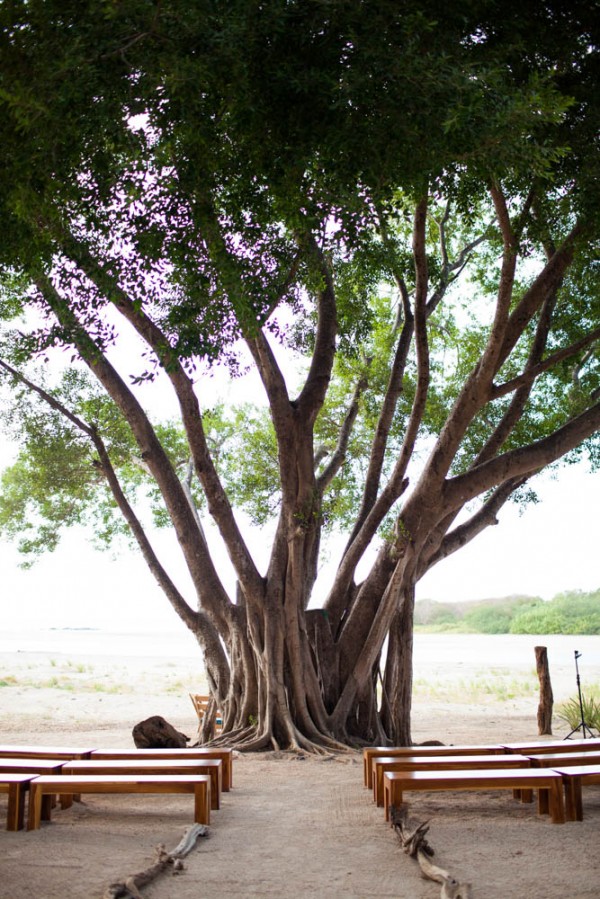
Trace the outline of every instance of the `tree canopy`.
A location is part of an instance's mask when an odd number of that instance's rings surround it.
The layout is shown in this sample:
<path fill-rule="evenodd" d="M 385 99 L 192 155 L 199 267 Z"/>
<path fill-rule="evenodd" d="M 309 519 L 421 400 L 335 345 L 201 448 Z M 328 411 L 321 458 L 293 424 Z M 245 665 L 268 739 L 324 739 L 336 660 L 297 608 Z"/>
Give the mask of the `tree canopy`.
<path fill-rule="evenodd" d="M 8 422 L 21 441 L 21 457 L 2 477 L 0 528 L 34 553 L 55 545 L 64 527 L 92 518 L 100 539 L 129 532 L 175 610 L 200 640 L 215 702 L 225 709 L 225 736 L 243 746 L 337 746 L 348 741 L 410 742 L 411 635 L 415 583 L 427 570 L 492 524 L 505 501 L 525 496 L 540 469 L 586 451 L 597 462 L 600 423 L 598 257 L 598 15 L 593 3 L 465 3 L 455 10 L 432 3 L 283 2 L 63 2 L 14 0 L 0 7 L 0 243 L 2 340 L 0 366 L 14 399 Z M 205 375 L 224 365 L 233 380 L 254 369 L 263 395 L 257 404 L 225 405 L 207 391 Z M 196 595 L 184 597 L 152 548 L 150 521 L 173 528 Z M 323 535 L 329 528 L 348 537 L 330 593 L 313 597 Z M 235 512 L 245 512 L 256 527 L 271 523 L 272 545 L 267 570 L 258 570 Z M 237 594 L 230 596 L 208 549 L 202 521 L 213 520 L 236 572 Z M 143 401 L 167 379 L 174 401 L 169 420 L 157 421 Z"/>

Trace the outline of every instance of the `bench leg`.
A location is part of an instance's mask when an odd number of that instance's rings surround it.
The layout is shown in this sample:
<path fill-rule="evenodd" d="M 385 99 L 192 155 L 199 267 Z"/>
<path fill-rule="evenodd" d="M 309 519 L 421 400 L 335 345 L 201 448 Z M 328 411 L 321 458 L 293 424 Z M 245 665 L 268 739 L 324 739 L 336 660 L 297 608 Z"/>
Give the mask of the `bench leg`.
<path fill-rule="evenodd" d="M 581 778 L 573 776 L 563 777 L 564 789 L 564 794 L 566 809 L 566 817 L 568 821 L 583 821 L 582 793 Z"/>
<path fill-rule="evenodd" d="M 42 789 L 33 782 L 30 785 L 29 805 L 27 831 L 39 829 L 41 824 L 42 810 L 42 802 L 43 796 Z M 48 818 L 50 815 L 51 801 L 47 803 L 48 813 Z"/>
<path fill-rule="evenodd" d="M 194 817 L 195 823 L 209 825 L 210 821 L 211 795 L 211 787 L 210 783 L 195 783 L 194 796 L 195 804 Z"/>
<path fill-rule="evenodd" d="M 401 789 L 396 781 L 389 781 L 384 778 L 384 802 L 385 818 L 386 822 L 389 822 L 391 817 L 391 807 L 394 806 L 397 808 L 403 803 L 403 797 Z"/>
<path fill-rule="evenodd" d="M 8 794 L 7 827 L 7 831 L 16 831 L 23 829 L 24 819 L 24 789 L 23 784 L 17 783 L 9 784 Z"/>
<path fill-rule="evenodd" d="M 562 782 L 557 780 L 553 783 L 551 788 L 540 792 L 545 792 L 548 796 L 550 817 L 553 824 L 562 824 L 566 822 L 565 809 L 565 805 L 563 799 L 563 793 Z"/>

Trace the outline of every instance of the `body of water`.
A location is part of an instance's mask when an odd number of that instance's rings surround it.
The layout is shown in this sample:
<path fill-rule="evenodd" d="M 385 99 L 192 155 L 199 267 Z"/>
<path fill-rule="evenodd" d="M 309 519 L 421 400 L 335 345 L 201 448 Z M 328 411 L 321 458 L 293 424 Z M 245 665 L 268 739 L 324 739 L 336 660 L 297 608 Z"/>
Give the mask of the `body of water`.
<path fill-rule="evenodd" d="M 576 674 L 574 656 L 575 651 L 582 653 L 578 661 L 581 680 L 600 682 L 600 636 L 440 634 L 416 634 L 414 640 L 414 665 L 415 677 L 433 676 L 448 679 L 458 679 L 474 673 L 489 674 L 511 672 L 519 676 L 535 671 L 535 646 L 547 646 L 551 675 L 572 679 L 574 685 Z M 0 653 L 35 653 L 79 659 L 88 659 L 94 657 L 144 658 L 197 661 L 200 651 L 195 638 L 184 627 L 180 631 L 164 632 L 131 633 L 90 629 L 30 629 L 26 631 L 5 632 L 0 635 Z"/>

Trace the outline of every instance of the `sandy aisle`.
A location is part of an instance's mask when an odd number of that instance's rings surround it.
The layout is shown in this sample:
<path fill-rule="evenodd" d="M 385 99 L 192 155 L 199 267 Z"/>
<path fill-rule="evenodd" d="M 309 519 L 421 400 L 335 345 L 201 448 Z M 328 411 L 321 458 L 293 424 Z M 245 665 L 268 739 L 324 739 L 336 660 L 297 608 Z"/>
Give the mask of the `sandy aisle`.
<path fill-rule="evenodd" d="M 186 871 L 180 877 L 165 876 L 143 892 L 145 899 L 217 899 L 221 897 L 287 897 L 438 899 L 439 887 L 420 878 L 415 864 L 400 852 L 396 837 L 362 785 L 362 762 L 358 753 L 330 761 L 271 754 L 238 758 L 234 763 L 234 789 L 223 797 L 222 809 L 214 813 L 209 835 L 186 861 Z M 531 899 L 597 899 L 599 859 L 600 791 L 592 787 L 584 794 L 585 821 L 557 827 L 535 813 L 535 806 L 517 804 L 505 793 L 420 795 L 411 799 L 411 815 L 419 820 L 431 819 L 430 837 L 437 863 L 473 885 L 473 899 L 502 899 L 525 896 Z M 95 747 L 132 746 L 131 726 L 149 714 L 159 714 L 193 737 L 196 719 L 187 692 L 202 689 L 194 664 L 176 664 L 172 669 L 142 658 L 126 663 L 113 659 L 84 662 L 22 653 L 0 655 L 1 681 L 9 684 L 0 690 L 3 743 L 87 744 Z M 89 797 L 69 810 L 55 812 L 52 823 L 33 833 L 0 831 L 0 899 L 100 899 L 109 883 L 150 866 L 155 844 L 174 848 L 192 817 L 188 797 Z M 454 701 L 419 698 L 412 727 L 415 741 L 436 738 L 448 743 L 536 739 L 536 698 L 478 702 L 455 696 Z M 6 800 L 0 796 L 0 814 L 4 817 Z M 555 726 L 558 739 L 567 731 Z"/>

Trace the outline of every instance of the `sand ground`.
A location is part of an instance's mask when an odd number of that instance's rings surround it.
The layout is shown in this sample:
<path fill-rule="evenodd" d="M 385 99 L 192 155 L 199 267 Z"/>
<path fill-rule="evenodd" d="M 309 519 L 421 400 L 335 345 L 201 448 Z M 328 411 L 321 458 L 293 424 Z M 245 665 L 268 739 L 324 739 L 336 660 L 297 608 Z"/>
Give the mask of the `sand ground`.
<path fill-rule="evenodd" d="M 394 833 L 362 784 L 362 759 L 358 752 L 326 760 L 285 753 L 269 753 L 235 758 L 233 791 L 223 795 L 222 809 L 213 813 L 209 834 L 187 858 L 182 875 L 165 875 L 143 890 L 144 899 L 221 899 L 228 897 L 288 897 L 438 899 L 440 887 L 422 879 L 415 863 L 403 854 Z M 436 863 L 472 885 L 473 899 L 566 899 L 596 899 L 600 894 L 600 788 L 590 787 L 584 794 L 584 821 L 557 826 L 535 813 L 535 805 L 518 804 L 506 793 L 415 794 L 410 798 L 411 818 L 430 821 L 429 837 Z M 109 884 L 150 866 L 157 843 L 174 849 L 192 819 L 190 797 L 88 796 L 68 810 L 58 810 L 39 831 L 11 833 L 0 829 L 0 899 L 101 899 Z M 23 654 L 0 659 L 6 685 L 0 690 L 2 742 L 132 748 L 131 726 L 148 715 L 159 714 L 192 737 L 197 723 L 186 690 L 195 674 L 178 670 L 171 673 L 126 669 L 115 659 L 86 671 L 83 665 Z M 465 702 L 457 698 L 416 703 L 413 720 L 414 741 L 438 739 L 446 743 L 486 743 L 537 739 L 536 701 L 526 697 L 508 701 Z M 554 738 L 562 738 L 568 729 L 556 724 Z M 6 799 L 0 797 L 0 821 L 4 819 Z M 70 676 L 74 689 L 64 688 Z"/>

